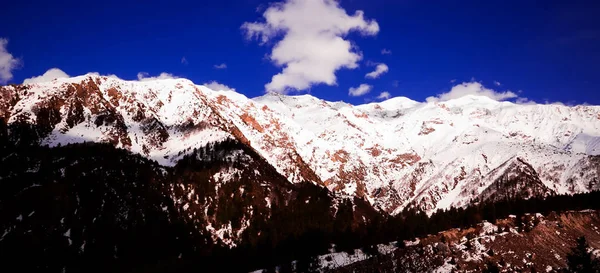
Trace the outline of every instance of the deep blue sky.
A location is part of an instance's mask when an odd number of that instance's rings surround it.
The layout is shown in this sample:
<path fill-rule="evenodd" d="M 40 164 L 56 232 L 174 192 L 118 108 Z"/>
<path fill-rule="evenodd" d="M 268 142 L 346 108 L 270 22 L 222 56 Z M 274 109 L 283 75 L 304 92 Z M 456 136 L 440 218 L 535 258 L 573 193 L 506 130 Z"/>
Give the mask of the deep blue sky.
<path fill-rule="evenodd" d="M 338 86 L 319 85 L 312 88 L 309 93 L 324 99 L 360 103 L 386 90 L 394 96 L 405 96 L 419 101 L 452 88 L 451 80 L 468 81 L 473 77 L 488 87 L 500 90 L 522 91 L 521 95 L 533 100 L 600 104 L 600 1 L 461 1 L 343 0 L 340 5 L 351 15 L 356 9 L 364 10 L 366 18 L 375 19 L 381 28 L 379 34 L 373 38 L 352 34 L 348 37 L 359 47 L 364 57 L 358 69 L 337 71 Z M 267 5 L 269 1 L 251 0 L 187 1 L 150 1 L 140 4 L 125 1 L 67 2 L 11 0 L 1 3 L 0 37 L 9 38 L 8 51 L 22 60 L 22 68 L 15 70 L 12 82 L 20 83 L 26 78 L 43 74 L 49 68 L 56 67 L 73 76 L 92 72 L 116 75 L 124 79 L 135 79 L 137 73 L 143 71 L 154 75 L 164 72 L 187 78 L 198 84 L 214 80 L 235 88 L 250 97 L 261 95 L 264 91 L 264 85 L 281 70 L 264 58 L 271 48 L 245 39 L 240 28 L 243 23 L 261 19 L 256 7 Z M 376 80 L 365 80 L 364 75 L 374 69 L 365 65 L 366 61 L 387 63 L 391 71 Z M 375 90 L 363 97 L 348 97 L 348 88 L 362 83 L 372 84 Z M 226 63 L 228 69 L 216 70 L 212 65 Z M 392 55 L 381 55 L 382 48 L 392 49 Z M 495 87 L 493 81 L 500 81 L 503 86 Z M 188 64 L 181 64 L 182 56 L 188 60 Z"/>

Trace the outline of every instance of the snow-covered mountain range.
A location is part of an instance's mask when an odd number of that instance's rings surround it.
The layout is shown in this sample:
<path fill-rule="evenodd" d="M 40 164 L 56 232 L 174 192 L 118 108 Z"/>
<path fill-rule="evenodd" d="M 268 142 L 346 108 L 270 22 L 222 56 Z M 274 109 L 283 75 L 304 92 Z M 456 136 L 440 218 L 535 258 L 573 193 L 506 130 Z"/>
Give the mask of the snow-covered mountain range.
<path fill-rule="evenodd" d="M 356 106 L 341 102 L 328 102 L 309 95 L 293 96 L 270 94 L 251 99 L 232 91 L 213 90 L 184 79 L 170 79 L 146 81 L 127 81 L 116 78 L 90 74 L 82 76 L 55 80 L 50 82 L 0 87 L 0 119 L 4 118 L 8 123 L 37 123 L 42 144 L 53 146 L 86 141 L 107 142 L 143 155 L 164 165 L 172 165 L 194 149 L 219 140 L 234 138 L 253 148 L 292 183 L 311 181 L 339 194 L 360 197 L 392 214 L 410 205 L 429 211 L 464 205 L 474 201 L 508 197 L 583 192 L 600 188 L 600 106 L 527 105 L 495 101 L 486 97 L 466 96 L 449 101 L 421 103 L 402 97 Z"/>

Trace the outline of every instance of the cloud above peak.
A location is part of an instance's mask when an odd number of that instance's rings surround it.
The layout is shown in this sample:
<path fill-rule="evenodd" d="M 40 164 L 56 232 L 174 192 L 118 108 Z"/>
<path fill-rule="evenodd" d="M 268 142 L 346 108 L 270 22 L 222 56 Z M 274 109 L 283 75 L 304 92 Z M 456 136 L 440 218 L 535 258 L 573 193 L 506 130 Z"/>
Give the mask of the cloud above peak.
<path fill-rule="evenodd" d="M 137 75 L 138 80 L 141 81 L 149 81 L 167 79 L 175 79 L 179 78 L 170 73 L 163 72 L 158 75 L 159 76 L 151 77 L 150 78 L 149 73 L 145 72 L 139 72 Z"/>
<path fill-rule="evenodd" d="M 232 88 L 226 85 L 219 83 L 215 81 L 211 81 L 213 82 L 205 83 L 203 85 L 210 89 L 214 91 L 235 91 L 235 88 Z"/>
<path fill-rule="evenodd" d="M 518 95 L 513 92 L 509 90 L 503 91 L 497 91 L 484 87 L 481 83 L 477 82 L 464 82 L 464 83 L 453 86 L 451 90 L 448 92 L 440 94 L 434 97 L 429 97 L 425 100 L 428 102 L 445 101 L 458 98 L 469 95 L 483 96 L 499 101 L 515 98 L 518 98 Z"/>
<path fill-rule="evenodd" d="M 273 76 L 271 80 L 265 87 L 267 92 L 287 93 L 291 91 L 300 91 L 305 90 L 316 84 L 337 85 L 336 71 L 343 68 L 355 69 L 362 57 L 351 42 L 343 38 L 352 31 L 356 31 L 364 35 L 376 35 L 379 31 L 379 26 L 376 21 L 365 19 L 362 11 L 357 11 L 352 15 L 348 15 L 336 0 L 286 0 L 282 2 L 272 4 L 263 12 L 264 22 L 246 22 L 241 27 L 248 39 L 257 38 L 263 44 L 271 42 L 275 43 L 269 57 L 274 64 L 283 68 L 282 72 Z"/>
<path fill-rule="evenodd" d="M 365 77 L 370 79 L 374 79 L 378 78 L 383 74 L 387 73 L 389 71 L 389 67 L 385 64 L 381 63 L 379 65 L 378 63 L 375 70 L 371 72 L 366 74 Z"/>
<path fill-rule="evenodd" d="M 60 69 L 58 68 L 52 68 L 48 70 L 43 74 L 39 76 L 34 77 L 25 79 L 22 84 L 31 84 L 51 81 L 55 79 L 62 78 L 69 78 L 70 76 Z"/>
<path fill-rule="evenodd" d="M 383 93 L 382 91 L 378 97 L 376 98 L 380 100 L 385 100 L 391 98 L 391 94 L 389 92 L 385 91 Z"/>
<path fill-rule="evenodd" d="M 351 96 L 360 96 L 364 95 L 368 93 L 372 90 L 372 86 L 367 84 L 361 84 L 361 85 L 357 87 L 353 87 L 349 88 L 349 93 L 347 93 Z"/>
<path fill-rule="evenodd" d="M 8 39 L 0 38 L 0 84 L 4 84 L 13 78 L 12 71 L 17 68 L 21 65 L 21 61 L 17 58 L 13 57 L 13 55 L 7 51 Z"/>

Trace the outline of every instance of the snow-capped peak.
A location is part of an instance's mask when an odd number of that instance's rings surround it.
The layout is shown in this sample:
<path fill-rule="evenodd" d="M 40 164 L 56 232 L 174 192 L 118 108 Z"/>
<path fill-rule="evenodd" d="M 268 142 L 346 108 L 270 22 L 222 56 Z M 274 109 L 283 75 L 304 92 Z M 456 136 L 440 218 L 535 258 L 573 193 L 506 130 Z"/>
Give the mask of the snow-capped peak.
<path fill-rule="evenodd" d="M 420 104 L 419 102 L 410 99 L 406 97 L 393 97 L 382 102 L 374 104 L 374 105 L 378 105 L 382 107 L 387 109 L 392 108 L 398 109 L 399 108 L 408 108 L 416 106 Z"/>

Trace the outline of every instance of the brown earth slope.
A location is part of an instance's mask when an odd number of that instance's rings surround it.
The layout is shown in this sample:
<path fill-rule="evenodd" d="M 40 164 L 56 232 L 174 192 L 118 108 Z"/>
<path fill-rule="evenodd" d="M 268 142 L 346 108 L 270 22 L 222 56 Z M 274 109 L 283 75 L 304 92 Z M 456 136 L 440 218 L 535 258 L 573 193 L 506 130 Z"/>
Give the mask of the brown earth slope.
<path fill-rule="evenodd" d="M 581 236 L 585 236 L 594 254 L 600 257 L 600 211 L 580 211 L 578 212 L 552 213 L 546 216 L 525 214 L 522 219 L 522 225 L 518 226 L 516 217 L 500 220 L 493 224 L 485 222 L 474 228 L 449 230 L 418 240 L 416 244 L 397 249 L 388 255 L 381 255 L 340 268 L 330 272 L 480 272 L 485 270 L 487 262 L 498 265 L 500 272 L 557 272 L 566 267 L 566 256 L 575 244 L 575 239 Z"/>

